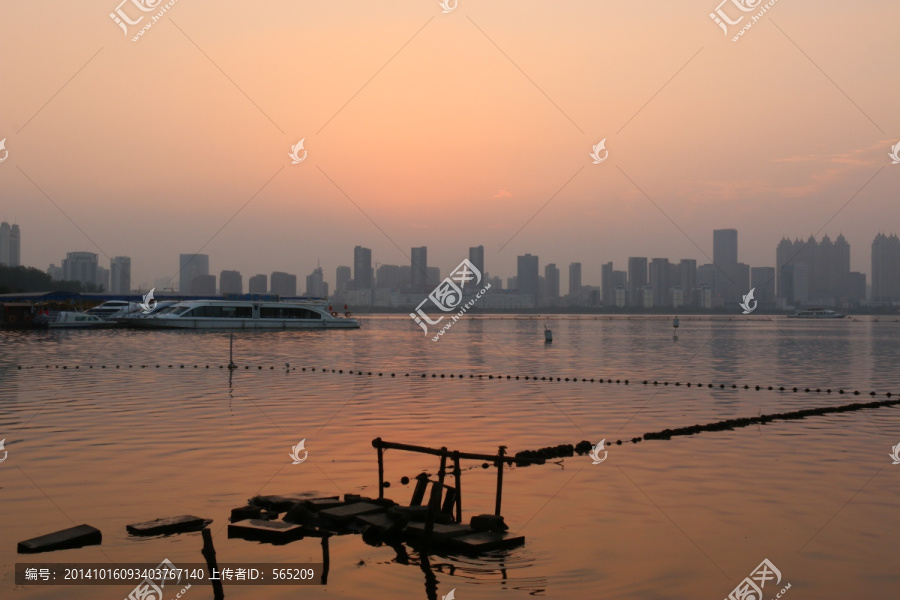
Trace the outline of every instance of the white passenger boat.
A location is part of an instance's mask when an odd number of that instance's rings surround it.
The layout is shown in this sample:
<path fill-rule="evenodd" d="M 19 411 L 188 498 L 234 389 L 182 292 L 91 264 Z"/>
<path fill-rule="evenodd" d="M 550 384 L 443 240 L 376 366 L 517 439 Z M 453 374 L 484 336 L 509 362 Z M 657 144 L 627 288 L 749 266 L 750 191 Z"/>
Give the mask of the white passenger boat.
<path fill-rule="evenodd" d="M 118 322 L 127 326 L 141 328 L 194 329 L 347 329 L 361 327 L 358 320 L 328 310 L 327 301 L 307 301 L 287 302 L 277 301 L 194 300 L 180 302 L 147 315 L 131 315 L 114 318 Z"/>
<path fill-rule="evenodd" d="M 798 310 L 792 315 L 788 315 L 788 318 L 809 319 L 834 319 L 847 317 L 845 315 L 828 309 L 814 308 L 809 308 L 811 309 Z"/>
<path fill-rule="evenodd" d="M 80 329 L 93 328 L 114 327 L 118 324 L 113 321 L 105 320 L 95 315 L 74 311 L 54 311 L 47 314 L 41 314 L 34 318 L 34 324 L 39 327 L 47 327 L 53 329 Z"/>

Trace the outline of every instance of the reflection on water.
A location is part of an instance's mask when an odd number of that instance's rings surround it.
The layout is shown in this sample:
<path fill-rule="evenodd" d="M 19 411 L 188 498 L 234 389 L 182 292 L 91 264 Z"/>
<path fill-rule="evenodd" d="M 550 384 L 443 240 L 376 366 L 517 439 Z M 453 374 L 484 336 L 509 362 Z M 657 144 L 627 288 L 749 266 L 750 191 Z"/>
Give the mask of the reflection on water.
<path fill-rule="evenodd" d="M 8 460 L 0 465 L 0 520 L 5 542 L 0 545 L 0 597 L 11 593 L 16 541 L 86 522 L 103 530 L 103 546 L 40 555 L 42 560 L 77 562 L 197 562 L 202 541 L 197 533 L 142 539 L 128 537 L 124 524 L 182 513 L 209 517 L 220 562 L 319 562 L 319 540 L 302 540 L 279 548 L 225 537 L 228 512 L 258 493 L 378 494 L 374 437 L 487 454 L 506 444 L 511 452 L 560 444 L 623 440 L 600 466 L 578 456 L 548 465 L 511 468 L 504 475 L 503 514 L 512 531 L 526 535 L 525 547 L 479 559 L 433 555 L 427 561 L 406 547 L 368 546 L 358 535 L 332 538 L 328 585 L 302 588 L 304 598 L 439 598 L 454 587 L 459 600 L 524 596 L 627 598 L 724 597 L 763 557 L 773 560 L 801 598 L 883 597 L 900 589 L 893 542 L 900 532 L 896 503 L 900 482 L 887 454 L 900 440 L 900 409 L 879 409 L 661 441 L 628 442 L 647 431 L 854 401 L 837 389 L 899 393 L 895 367 L 900 361 L 900 324 L 853 321 L 818 323 L 748 319 L 731 322 L 682 320 L 675 342 L 670 320 L 552 320 L 553 344 L 543 343 L 543 319 L 463 319 L 435 344 L 407 318 L 367 317 L 359 331 L 235 332 L 235 371 L 228 371 L 228 332 L 83 331 L 0 332 L 0 439 L 7 438 Z M 464 518 L 492 512 L 496 471 L 466 462 Z M 400 479 L 438 468 L 428 457 L 394 453 L 386 463 L 387 496 L 407 504 L 413 490 Z M 131 587 L 16 588 L 17 598 L 123 598 Z M 298 591 L 283 587 L 237 587 L 225 590 L 228 598 L 297 598 Z M 289 449 L 305 437 L 309 458 L 302 465 L 290 465 Z M 822 388 L 822 393 L 755 391 L 755 385 Z"/>

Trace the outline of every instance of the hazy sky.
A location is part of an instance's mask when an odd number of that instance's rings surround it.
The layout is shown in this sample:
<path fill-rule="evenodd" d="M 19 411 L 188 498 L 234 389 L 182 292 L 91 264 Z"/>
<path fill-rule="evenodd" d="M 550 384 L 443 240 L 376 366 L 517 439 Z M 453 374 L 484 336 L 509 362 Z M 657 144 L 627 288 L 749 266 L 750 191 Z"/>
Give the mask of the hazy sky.
<path fill-rule="evenodd" d="M 900 232 L 899 168 L 887 156 L 900 137 L 899 2 L 880 0 L 852 2 L 779 0 L 736 44 L 709 17 L 719 0 L 664 2 L 458 0 L 458 8 L 444 15 L 437 0 L 375 2 L 179 0 L 135 44 L 130 38 L 155 12 L 143 13 L 129 0 L 120 7 L 131 18 L 148 15 L 126 35 L 109 16 L 121 0 L 17 2 L 0 2 L 0 132 L 10 156 L 0 166 L 0 218 L 21 225 L 23 263 L 45 269 L 72 251 L 92 251 L 104 256 L 131 255 L 134 286 L 177 273 L 179 253 L 208 252 L 213 273 L 236 268 L 245 276 L 282 269 L 305 277 L 319 260 L 333 286 L 335 266 L 352 264 L 353 245 L 369 246 L 377 263 L 407 264 L 410 246 L 428 245 L 430 264 L 449 270 L 467 255 L 468 246 L 484 244 L 487 271 L 506 277 L 515 274 L 516 255 L 529 252 L 562 268 L 564 290 L 569 262 L 582 261 L 585 284 L 599 284 L 602 261 L 625 270 L 628 255 L 704 261 L 712 254 L 712 228 L 738 228 L 741 262 L 774 267 L 776 243 L 783 237 L 844 233 L 851 245 L 851 269 L 869 272 L 871 240 L 877 232 Z M 610 157 L 595 166 L 588 153 L 604 137 Z M 294 166 L 287 153 L 303 137 L 307 159 Z M 730 0 L 721 8 L 733 19 L 742 14 Z"/>

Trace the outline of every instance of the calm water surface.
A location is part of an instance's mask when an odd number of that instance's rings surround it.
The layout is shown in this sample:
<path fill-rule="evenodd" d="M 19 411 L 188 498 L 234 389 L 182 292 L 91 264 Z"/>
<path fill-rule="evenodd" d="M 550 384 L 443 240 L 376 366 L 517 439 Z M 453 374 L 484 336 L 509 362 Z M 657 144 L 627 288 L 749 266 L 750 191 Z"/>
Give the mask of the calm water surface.
<path fill-rule="evenodd" d="M 455 587 L 457 600 L 529 597 L 627 599 L 723 598 L 766 557 L 792 586 L 784 598 L 888 598 L 900 593 L 900 469 L 887 456 L 900 439 L 900 408 L 884 408 L 636 444 L 628 441 L 647 432 L 731 418 L 869 400 L 868 391 L 899 393 L 900 323 L 863 321 L 797 322 L 785 320 L 683 321 L 675 341 L 669 320 L 553 320 L 554 343 L 543 344 L 543 320 L 467 318 L 434 344 L 407 318 L 370 317 L 359 331 L 235 333 L 235 358 L 240 370 L 228 375 L 228 333 L 130 331 L 0 332 L 0 439 L 6 437 L 7 460 L 0 465 L 0 598 L 119 600 L 132 586 L 35 588 L 14 586 L 13 565 L 34 558 L 56 562 L 202 562 L 199 533 L 140 539 L 128 537 L 124 525 L 163 516 L 193 514 L 210 518 L 219 562 L 316 562 L 322 559 L 317 539 L 275 547 L 225 537 L 229 511 L 258 493 L 377 494 L 377 464 L 372 438 L 491 454 L 504 444 L 510 452 L 588 440 L 623 440 L 600 466 L 583 457 L 506 471 L 502 513 L 511 529 L 526 536 L 525 547 L 479 560 L 452 556 L 433 557 L 437 596 L 412 552 L 410 564 L 401 564 L 392 548 L 368 546 L 356 534 L 332 538 L 330 579 L 325 587 L 226 587 L 226 598 L 439 598 Z M 28 557 L 15 554 L 17 541 L 85 522 L 103 530 L 103 545 Z M 386 456 L 387 496 L 407 504 L 413 490 L 399 478 L 437 469 L 432 459 L 391 450 Z M 492 511 L 496 471 L 471 462 L 463 475 L 464 517 Z M 305 437 L 309 459 L 292 466 L 290 448 Z M 193 586 L 185 598 L 212 598 L 209 587 Z M 525 376 L 578 378 L 577 382 L 524 381 Z M 618 379 L 623 383 L 581 382 L 581 378 Z M 780 590 L 768 585 L 766 599 Z"/>

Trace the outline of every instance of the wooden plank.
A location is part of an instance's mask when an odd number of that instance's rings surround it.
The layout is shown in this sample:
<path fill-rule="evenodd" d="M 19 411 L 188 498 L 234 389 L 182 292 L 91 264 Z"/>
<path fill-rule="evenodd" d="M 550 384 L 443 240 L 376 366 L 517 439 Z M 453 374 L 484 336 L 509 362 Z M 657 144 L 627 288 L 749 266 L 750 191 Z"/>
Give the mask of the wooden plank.
<path fill-rule="evenodd" d="M 276 545 L 288 543 L 302 538 L 309 532 L 301 525 L 286 523 L 278 521 L 271 521 L 255 519 L 248 519 L 228 525 L 228 538 L 234 538 L 271 543 Z"/>
<path fill-rule="evenodd" d="M 362 503 L 349 504 L 328 509 L 324 509 L 318 512 L 319 516 L 332 520 L 339 523 L 344 523 L 348 522 L 354 518 L 362 515 L 380 512 L 384 512 L 385 508 L 376 504 L 361 502 Z"/>
<path fill-rule="evenodd" d="M 167 534 L 197 531 L 202 529 L 214 521 L 211 519 L 206 519 L 190 515 L 183 515 L 167 518 L 161 518 L 150 521 L 126 525 L 126 530 L 133 535 L 147 536 Z"/>
<path fill-rule="evenodd" d="M 526 542 L 524 536 L 519 535 L 508 532 L 478 532 L 453 538 L 448 541 L 451 547 L 457 550 L 468 553 L 476 554 L 501 549 L 507 549 L 522 545 Z"/>
<path fill-rule="evenodd" d="M 62 530 L 27 540 L 18 543 L 18 553 L 35 553 L 65 549 L 77 548 L 90 545 L 99 545 L 102 541 L 102 533 L 98 529 L 85 524 Z"/>

